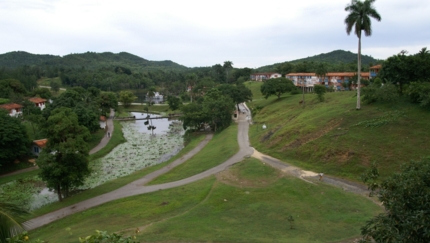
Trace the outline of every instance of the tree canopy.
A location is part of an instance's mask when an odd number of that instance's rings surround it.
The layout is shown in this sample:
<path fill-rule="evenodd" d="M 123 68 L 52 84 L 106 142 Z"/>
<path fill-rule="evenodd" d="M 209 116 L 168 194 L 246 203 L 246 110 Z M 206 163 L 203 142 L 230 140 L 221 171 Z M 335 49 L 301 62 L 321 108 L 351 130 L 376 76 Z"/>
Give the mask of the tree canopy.
<path fill-rule="evenodd" d="M 79 125 L 78 121 L 78 117 L 70 108 L 60 107 L 52 111 L 46 123 L 44 128 L 46 132 L 48 141 L 46 147 L 40 154 L 37 162 L 41 171 L 39 176 L 47 183 L 47 187 L 55 190 L 60 201 L 65 197 L 67 197 L 69 192 L 73 187 L 82 185 L 86 177 L 90 172 L 88 166 L 88 146 L 87 142 L 90 138 L 90 134 L 88 130 L 85 126 Z"/>
<path fill-rule="evenodd" d="M 20 157 L 29 153 L 29 149 L 30 141 L 27 134 L 26 129 L 18 118 L 12 117 L 4 110 L 0 108 L 0 162 L 0 166 L 6 165 L 12 163 L 16 159 Z"/>
<path fill-rule="evenodd" d="M 370 189 L 374 191 L 385 208 L 385 212 L 368 221 L 361 231 L 364 239 L 369 240 L 372 238 L 377 242 L 385 242 L 389 243 L 400 242 L 414 242 L 421 243 L 430 242 L 430 229 L 429 225 L 430 219 L 430 156 L 417 161 L 413 161 L 404 165 L 402 171 L 391 176 L 379 185 L 374 180 L 379 174 L 374 164 L 373 168 L 363 177 L 368 184 Z"/>
<path fill-rule="evenodd" d="M 262 86 L 260 88 L 261 93 L 263 94 L 266 99 L 270 96 L 273 95 L 277 96 L 279 100 L 281 95 L 287 92 L 292 91 L 295 87 L 292 81 L 288 79 L 281 77 L 282 78 L 277 78 L 266 80 Z"/>

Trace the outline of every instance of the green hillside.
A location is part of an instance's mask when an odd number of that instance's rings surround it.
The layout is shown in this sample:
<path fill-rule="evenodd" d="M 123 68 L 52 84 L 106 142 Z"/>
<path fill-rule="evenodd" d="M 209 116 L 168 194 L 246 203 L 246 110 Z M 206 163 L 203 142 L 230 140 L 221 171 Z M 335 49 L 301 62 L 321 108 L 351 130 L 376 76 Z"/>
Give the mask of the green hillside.
<path fill-rule="evenodd" d="M 15 68 L 25 65 L 34 66 L 48 66 L 51 68 L 59 67 L 68 68 L 77 68 L 84 67 L 88 69 L 96 69 L 107 66 L 124 66 L 136 71 L 145 71 L 153 69 L 174 70 L 183 70 L 188 68 L 168 60 L 164 61 L 150 61 L 132 54 L 125 52 L 121 52 L 117 54 L 109 52 L 99 53 L 89 52 L 78 54 L 71 54 L 63 56 L 63 57 L 51 55 L 40 55 L 19 51 L 17 52 L 11 52 L 3 54 L 0 54 L 0 67 Z"/>
<path fill-rule="evenodd" d="M 291 61 L 289 62 L 292 63 L 296 63 L 305 61 L 310 62 L 314 61 L 315 62 L 337 63 L 346 63 L 357 62 L 357 53 L 353 53 L 349 51 L 340 50 L 336 50 L 328 53 L 323 53 L 309 57 L 299 59 Z M 370 56 L 362 54 L 361 58 L 362 64 L 373 64 L 378 62 L 378 60 Z"/>
<path fill-rule="evenodd" d="M 253 118 L 256 124 L 250 128 L 250 141 L 253 147 L 262 152 L 307 169 L 359 181 L 361 173 L 365 171 L 373 161 L 378 162 L 381 168 L 381 176 L 384 177 L 400 169 L 401 164 L 430 154 L 428 147 L 430 140 L 429 125 L 430 114 L 427 110 L 408 102 L 401 102 L 394 104 L 380 104 L 362 105 L 362 110 L 355 110 L 356 97 L 354 92 L 335 92 L 326 94 L 326 102 L 318 102 L 316 94 L 305 94 L 306 105 L 304 109 L 299 102 L 303 95 L 284 95 L 278 100 L 274 97 L 253 101 L 250 105 L 261 109 Z M 256 87 L 259 83 L 253 83 L 253 90 L 258 92 Z M 265 131 L 260 127 L 265 123 L 268 127 Z"/>
<path fill-rule="evenodd" d="M 349 51 L 340 50 L 336 50 L 328 53 L 323 53 L 309 57 L 269 65 L 260 67 L 255 70 L 258 72 L 271 72 L 275 71 L 280 72 L 284 72 L 282 67 L 289 64 L 293 66 L 291 72 L 314 72 L 318 65 L 322 63 L 328 65 L 328 71 L 352 71 L 356 70 L 357 66 L 357 54 Z M 362 65 L 365 70 L 367 70 L 369 66 L 382 62 L 382 60 L 377 60 L 370 56 L 362 54 Z"/>

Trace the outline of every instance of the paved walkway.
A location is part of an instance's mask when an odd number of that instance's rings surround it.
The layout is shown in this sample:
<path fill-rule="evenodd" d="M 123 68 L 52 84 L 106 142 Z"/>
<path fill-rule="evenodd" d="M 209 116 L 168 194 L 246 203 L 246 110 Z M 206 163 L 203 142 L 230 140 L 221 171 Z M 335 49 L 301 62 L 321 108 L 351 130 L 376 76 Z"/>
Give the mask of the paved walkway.
<path fill-rule="evenodd" d="M 175 161 L 167 166 L 125 186 L 113 191 L 78 203 L 41 216 L 33 219 L 25 223 L 27 230 L 31 230 L 45 225 L 72 214 L 118 199 L 136 195 L 148 193 L 160 190 L 173 188 L 185 185 L 213 175 L 226 169 L 230 166 L 241 161 L 246 157 L 253 156 L 270 165 L 292 175 L 311 183 L 317 182 L 318 173 L 302 170 L 300 168 L 292 166 L 272 157 L 262 154 L 250 147 L 248 138 L 249 120 L 247 120 L 248 115 L 246 111 L 245 115 L 240 113 L 238 121 L 238 134 L 239 152 L 223 163 L 215 167 L 196 175 L 177 181 L 157 185 L 145 186 L 145 184 L 162 174 L 167 172 L 176 166 L 184 162 L 199 152 L 210 140 L 213 136 L 209 135 L 198 146 L 181 158 Z M 340 187 L 347 191 L 363 194 L 367 193 L 366 188 L 359 184 L 346 181 L 337 178 L 325 176 L 321 183 L 325 183 Z"/>
<path fill-rule="evenodd" d="M 109 141 L 112 136 L 114 129 L 113 120 L 112 118 L 114 117 L 115 113 L 113 109 L 112 108 L 110 112 L 110 116 L 107 120 L 107 128 L 106 134 L 97 146 L 90 150 L 89 154 L 93 154 L 104 148 Z M 107 135 L 109 132 L 110 136 Z"/>
<path fill-rule="evenodd" d="M 238 138 L 240 149 L 240 151 L 223 163 L 215 167 L 201 173 L 181 180 L 163 184 L 147 186 L 145 186 L 146 183 L 187 160 L 199 152 L 209 141 L 212 137 L 212 135 L 207 135 L 206 139 L 195 148 L 184 156 L 165 167 L 125 186 L 113 191 L 78 203 L 41 216 L 33 219 L 25 223 L 26 230 L 31 230 L 42 226 L 67 216 L 105 203 L 114 200 L 127 197 L 181 186 L 197 181 L 215 174 L 224 170 L 228 167 L 238 162 L 242 161 L 244 157 L 252 156 L 253 150 L 249 145 L 248 138 L 248 131 L 249 125 L 243 114 L 238 122 Z"/>

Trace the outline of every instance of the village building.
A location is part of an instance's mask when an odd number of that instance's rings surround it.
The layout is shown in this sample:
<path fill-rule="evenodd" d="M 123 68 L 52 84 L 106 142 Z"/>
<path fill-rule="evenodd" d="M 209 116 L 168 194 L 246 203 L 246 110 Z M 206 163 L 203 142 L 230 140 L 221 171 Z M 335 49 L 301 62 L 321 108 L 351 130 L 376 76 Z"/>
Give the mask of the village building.
<path fill-rule="evenodd" d="M 253 81 L 264 81 L 268 79 L 277 78 L 283 77 L 282 76 L 282 75 L 278 73 L 268 72 L 264 73 L 255 73 L 250 75 L 250 79 Z"/>
<path fill-rule="evenodd" d="M 48 141 L 47 139 L 42 139 L 38 140 L 34 140 L 32 146 L 31 151 L 35 156 L 39 156 L 40 152 L 45 148 Z"/>
<path fill-rule="evenodd" d="M 370 72 L 370 76 L 371 78 L 375 78 L 379 72 L 382 68 L 382 65 L 377 65 L 373 66 L 369 68 Z"/>
<path fill-rule="evenodd" d="M 30 98 L 29 101 L 35 104 L 35 106 L 40 108 L 42 111 L 45 107 L 46 103 L 47 100 L 42 98 L 36 97 L 32 97 L 34 98 Z"/>
<path fill-rule="evenodd" d="M 0 109 L 4 109 L 8 111 L 10 116 L 15 117 L 22 115 L 22 110 L 23 106 L 15 103 L 10 103 L 6 104 L 0 105 Z"/>
<path fill-rule="evenodd" d="M 105 116 L 100 116 L 99 120 L 100 128 L 105 129 L 106 129 L 107 125 L 107 120 Z"/>

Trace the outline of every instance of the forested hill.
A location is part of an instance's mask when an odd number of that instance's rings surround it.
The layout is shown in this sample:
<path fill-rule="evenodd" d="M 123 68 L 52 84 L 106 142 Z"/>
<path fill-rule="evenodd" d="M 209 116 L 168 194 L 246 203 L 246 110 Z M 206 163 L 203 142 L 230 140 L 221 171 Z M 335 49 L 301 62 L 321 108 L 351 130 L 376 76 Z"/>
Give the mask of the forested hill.
<path fill-rule="evenodd" d="M 48 65 L 52 67 L 77 68 L 84 67 L 87 69 L 96 69 L 108 66 L 114 66 L 127 67 L 134 71 L 147 71 L 156 69 L 167 70 L 183 70 L 188 68 L 168 60 L 164 61 L 150 61 L 132 54 L 125 52 L 121 52 L 117 54 L 109 52 L 99 53 L 89 52 L 78 54 L 71 54 L 63 56 L 43 55 L 33 54 L 21 51 L 16 51 L 3 54 L 0 54 L 0 67 L 15 68 L 26 65 L 31 66 L 43 66 Z"/>
<path fill-rule="evenodd" d="M 336 50 L 328 53 L 324 53 L 317 55 L 305 58 L 290 61 L 290 63 L 296 63 L 305 61 L 309 62 L 313 61 L 316 62 L 337 63 L 346 63 L 357 62 L 357 54 L 349 51 L 340 50 Z M 361 54 L 361 60 L 362 64 L 374 64 L 378 62 L 378 60 L 370 56 Z"/>
<path fill-rule="evenodd" d="M 332 69 L 337 69 L 328 71 L 349 71 L 352 67 L 356 68 L 357 60 L 357 54 L 349 51 L 340 50 L 336 50 L 328 53 L 324 53 L 309 57 L 294 60 L 281 63 L 277 63 L 270 65 L 259 67 L 256 71 L 278 71 L 279 67 L 285 64 L 290 64 L 294 65 L 306 63 L 309 65 L 307 66 L 316 66 L 321 63 L 325 63 Z M 363 69 L 367 69 L 370 65 L 374 65 L 382 62 L 382 60 L 375 59 L 370 56 L 361 54 Z M 313 69 L 312 67 L 309 69 Z M 308 70 L 313 71 L 315 70 Z"/>

